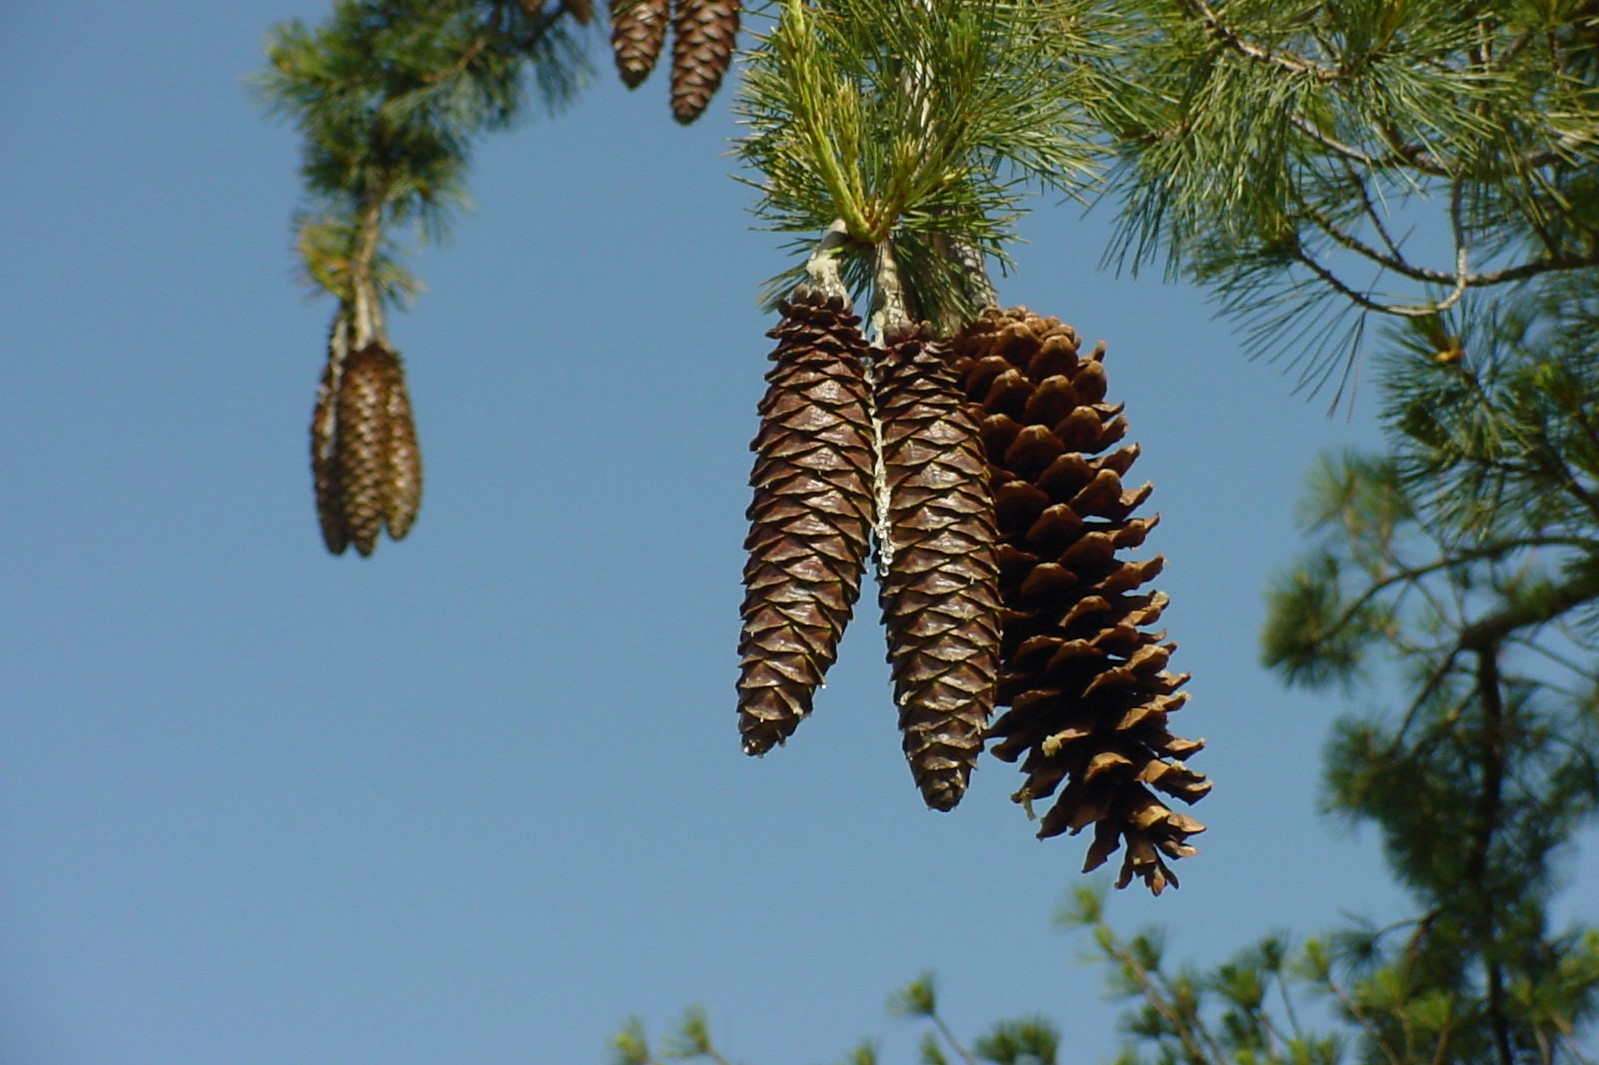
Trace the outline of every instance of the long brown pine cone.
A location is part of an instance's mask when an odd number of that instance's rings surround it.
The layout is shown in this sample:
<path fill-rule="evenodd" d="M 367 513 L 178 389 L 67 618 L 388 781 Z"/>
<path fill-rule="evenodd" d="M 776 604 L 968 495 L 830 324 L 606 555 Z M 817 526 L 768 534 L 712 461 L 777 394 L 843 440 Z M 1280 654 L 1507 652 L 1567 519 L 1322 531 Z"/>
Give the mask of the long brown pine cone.
<path fill-rule="evenodd" d="M 991 728 L 992 752 L 1005 761 L 1021 760 L 1026 782 L 1013 798 L 1026 804 L 1060 793 L 1040 823 L 1040 838 L 1095 827 L 1084 870 L 1095 869 L 1126 843 L 1118 887 L 1139 876 L 1156 895 L 1176 879 L 1166 861 L 1196 853 L 1186 839 L 1204 826 L 1165 805 L 1156 792 L 1191 803 L 1206 795 L 1212 784 L 1181 761 L 1203 745 L 1171 734 L 1166 719 L 1186 702 L 1186 675 L 1164 671 L 1175 645 L 1149 629 L 1167 605 L 1166 595 L 1137 590 L 1159 573 L 1164 560 L 1123 561 L 1117 553 L 1140 546 L 1158 519 L 1131 517 L 1152 487 L 1126 488 L 1121 481 L 1139 452 L 1135 444 L 1111 450 L 1127 432 L 1121 406 L 1105 403 L 1104 347 L 1082 357 L 1076 332 L 1054 319 L 1015 309 L 989 309 L 953 342 L 968 397 L 984 409 L 982 434 L 991 469 L 998 527 L 1001 595 L 1005 609 L 997 703 L 1010 707 Z"/>
<path fill-rule="evenodd" d="M 960 801 L 983 746 L 984 733 L 992 711 L 1000 645 L 1000 609 L 994 513 L 978 419 L 948 361 L 948 348 L 911 336 L 886 347 L 874 367 L 874 389 L 887 491 L 886 544 L 880 545 L 880 592 L 905 753 L 927 806 L 946 812 Z"/>
<path fill-rule="evenodd" d="M 671 103 L 676 120 L 683 124 L 692 123 L 705 110 L 728 70 L 735 48 L 740 18 L 740 0 L 679 0 L 674 27 Z"/>
<path fill-rule="evenodd" d="M 311 424 L 311 460 L 315 501 L 321 531 L 326 549 L 334 555 L 342 554 L 349 544 L 349 532 L 346 526 L 336 450 L 337 398 L 348 353 L 348 322 L 341 317 L 335 321 L 330 337 L 328 356 L 319 386 Z"/>
<path fill-rule="evenodd" d="M 390 434 L 388 456 L 389 489 L 385 519 L 390 536 L 397 541 L 405 537 L 417 517 L 421 502 L 423 481 L 420 449 L 402 363 L 398 355 L 394 355 L 390 367 L 390 381 L 388 391 L 388 423 Z"/>
<path fill-rule="evenodd" d="M 376 343 L 352 353 L 347 362 L 337 402 L 337 432 L 336 453 L 339 464 L 344 515 L 351 543 L 363 555 L 371 555 L 387 516 L 390 478 L 389 459 L 390 434 L 388 400 L 390 379 L 387 362 L 393 355 Z"/>
<path fill-rule="evenodd" d="M 395 353 L 378 342 L 344 356 L 338 352 L 343 335 L 337 325 L 312 419 L 312 465 L 318 512 L 325 544 L 331 553 L 340 554 L 351 544 L 363 555 L 371 555 L 384 525 L 394 539 L 404 538 L 418 514 L 422 489 L 421 457 L 401 361 Z"/>
<path fill-rule="evenodd" d="M 612 0 L 611 10 L 613 55 L 621 79 L 628 88 L 635 88 L 645 80 L 654 68 L 663 48 L 670 19 L 670 0 Z"/>
<path fill-rule="evenodd" d="M 743 627 L 740 641 L 739 726 L 745 752 L 758 755 L 785 741 L 811 709 L 814 693 L 836 656 L 836 647 L 858 597 L 874 510 L 872 486 L 874 448 L 869 393 L 861 360 L 867 351 L 856 317 L 842 297 L 830 298 L 804 285 L 779 306 L 784 319 L 768 334 L 777 340 L 767 393 L 759 405 L 760 429 L 751 446 L 757 455 L 751 478 L 754 497 L 747 514 L 751 522 L 744 575 Z"/>

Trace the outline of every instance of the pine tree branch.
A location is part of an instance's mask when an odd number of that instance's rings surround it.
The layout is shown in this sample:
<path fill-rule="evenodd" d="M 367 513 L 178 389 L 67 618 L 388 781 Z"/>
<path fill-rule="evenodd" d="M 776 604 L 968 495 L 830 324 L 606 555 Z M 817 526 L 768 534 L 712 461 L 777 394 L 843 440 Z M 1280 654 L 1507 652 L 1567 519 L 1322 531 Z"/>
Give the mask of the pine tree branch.
<path fill-rule="evenodd" d="M 1476 684 L 1484 717 L 1478 751 L 1483 775 L 1474 812 L 1473 841 L 1465 866 L 1460 890 L 1477 893 L 1482 891 L 1492 845 L 1501 824 L 1505 766 L 1507 722 L 1498 661 L 1499 645 L 1494 642 L 1473 648 L 1478 660 Z M 1499 956 L 1499 931 L 1493 899 L 1484 904 L 1475 919 L 1475 932 L 1484 965 L 1488 1012 L 1500 1065 L 1515 1065 L 1505 1007 L 1504 971 Z"/>
<path fill-rule="evenodd" d="M 976 1060 L 970 1051 L 958 1040 L 950 1027 L 938 1011 L 933 1011 L 928 1016 L 944 1040 L 960 1058 L 965 1065 L 977 1065 Z"/>
<path fill-rule="evenodd" d="M 1182 1044 L 1193 1062 L 1201 1062 L 1207 1065 L 1226 1065 L 1230 1058 L 1207 1031 L 1196 1032 L 1161 990 L 1154 977 L 1142 964 L 1130 948 L 1102 922 L 1099 926 L 1106 942 L 1106 948 L 1111 957 L 1132 980 L 1134 985 L 1145 1000 L 1167 1024 Z"/>
<path fill-rule="evenodd" d="M 848 299 L 848 290 L 842 279 L 838 261 L 839 252 L 850 242 L 847 223 L 840 218 L 829 227 L 814 248 L 805 265 L 805 269 L 814 284 L 830 297 Z"/>
<path fill-rule="evenodd" d="M 1292 253 L 1292 258 L 1301 263 L 1331 288 L 1357 306 L 1369 311 L 1397 317 L 1416 318 L 1429 317 L 1439 313 L 1453 303 L 1458 294 L 1446 302 L 1416 305 L 1408 304 L 1389 304 L 1378 301 L 1348 285 L 1301 247 L 1296 247 Z"/>
<path fill-rule="evenodd" d="M 381 242 L 382 217 L 387 195 L 387 184 L 383 183 L 367 189 L 357 214 L 356 240 L 350 263 L 350 277 L 353 320 L 354 345 L 357 351 L 376 341 L 386 344 L 387 338 L 383 323 L 381 300 L 376 290 L 373 275 L 377 251 Z"/>
<path fill-rule="evenodd" d="M 1255 61 L 1269 65 L 1298 76 L 1307 76 L 1324 83 L 1335 81 L 1346 75 L 1342 68 L 1328 68 L 1302 57 L 1284 54 L 1252 44 L 1225 24 L 1205 0 L 1185 0 L 1185 5 L 1197 16 L 1214 38 L 1238 54 Z"/>
<path fill-rule="evenodd" d="M 1343 986 L 1329 976 L 1325 983 L 1333 996 L 1340 1005 L 1357 1023 L 1380 1052 L 1389 1065 L 1408 1065 L 1407 1057 L 1400 1054 L 1390 1046 L 1380 1029 L 1370 1018 Z"/>
<path fill-rule="evenodd" d="M 1323 637 L 1335 634 L 1351 623 L 1370 602 L 1384 591 L 1397 584 L 1418 582 L 1423 578 L 1437 572 L 1454 569 L 1478 561 L 1499 559 L 1513 552 L 1543 548 L 1561 547 L 1592 550 L 1594 546 L 1593 540 L 1572 536 L 1528 536 L 1495 541 L 1482 547 L 1458 551 L 1419 565 L 1401 567 L 1387 576 L 1373 582 L 1343 610 L 1333 622 L 1320 631 Z M 1473 649 L 1465 644 L 1462 649 Z"/>
<path fill-rule="evenodd" d="M 1515 630 L 1548 623 L 1583 603 L 1599 598 L 1599 570 L 1592 570 L 1550 589 L 1535 602 L 1524 601 L 1512 603 L 1465 626 L 1461 631 L 1457 644 L 1461 651 L 1479 653 L 1496 646 Z"/>

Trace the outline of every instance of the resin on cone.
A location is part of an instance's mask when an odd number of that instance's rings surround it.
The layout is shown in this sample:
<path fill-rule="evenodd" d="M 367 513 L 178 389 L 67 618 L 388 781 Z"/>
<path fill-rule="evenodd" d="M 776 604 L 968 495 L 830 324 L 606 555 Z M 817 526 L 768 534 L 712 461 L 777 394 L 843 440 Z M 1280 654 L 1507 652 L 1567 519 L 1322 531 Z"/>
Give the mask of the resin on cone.
<path fill-rule="evenodd" d="M 751 446 L 757 455 L 750 481 L 755 493 L 750 507 L 740 645 L 739 726 L 745 752 L 760 755 L 786 740 L 811 709 L 814 693 L 836 656 L 837 645 L 858 597 L 874 511 L 873 485 L 874 452 L 869 393 L 862 362 L 867 351 L 857 318 L 842 297 L 830 297 L 804 285 L 780 305 L 783 321 L 768 334 L 778 341 L 767 377 L 768 389 L 759 406 L 760 429 Z"/>
<path fill-rule="evenodd" d="M 654 68 L 663 48 L 670 19 L 669 0 L 613 0 L 611 8 L 613 56 L 621 79 L 628 88 L 635 88 L 645 80 Z"/>
<path fill-rule="evenodd" d="M 927 806 L 949 811 L 961 800 L 982 747 L 993 704 L 1000 643 L 1000 611 L 994 513 L 978 420 L 949 364 L 947 347 L 909 336 L 885 347 L 872 371 L 887 502 L 879 548 L 880 593 L 905 754 Z"/>
<path fill-rule="evenodd" d="M 1139 451 L 1135 445 L 1117 447 L 1127 430 L 1120 406 L 1107 403 L 1102 348 L 1083 356 L 1072 328 L 1022 309 L 990 309 L 962 331 L 953 343 L 967 396 L 983 408 L 982 434 L 990 469 L 998 530 L 1001 597 L 1005 606 L 997 703 L 1008 708 L 990 728 L 991 751 L 1006 762 L 1020 760 L 1026 782 L 1013 798 L 1027 804 L 1054 796 L 1040 823 L 1039 837 L 1094 829 L 1084 870 L 1096 868 L 1125 845 L 1118 887 L 1140 877 L 1155 894 L 1177 881 L 1166 861 L 1195 853 L 1186 838 L 1204 829 L 1197 821 L 1168 807 L 1162 796 L 1193 803 L 1209 791 L 1211 782 L 1182 762 L 1203 743 L 1176 737 L 1167 722 L 1188 696 L 1178 690 L 1189 677 L 1165 670 L 1175 645 L 1151 630 L 1168 602 L 1164 594 L 1139 590 L 1161 571 L 1162 558 L 1128 561 L 1120 553 L 1139 547 L 1157 519 L 1132 517 L 1152 486 L 1129 488 L 1122 482 Z"/>
<path fill-rule="evenodd" d="M 675 118 L 682 124 L 690 124 L 703 113 L 720 85 L 731 63 L 740 22 L 740 0 L 678 0 L 674 29 L 671 103 Z"/>

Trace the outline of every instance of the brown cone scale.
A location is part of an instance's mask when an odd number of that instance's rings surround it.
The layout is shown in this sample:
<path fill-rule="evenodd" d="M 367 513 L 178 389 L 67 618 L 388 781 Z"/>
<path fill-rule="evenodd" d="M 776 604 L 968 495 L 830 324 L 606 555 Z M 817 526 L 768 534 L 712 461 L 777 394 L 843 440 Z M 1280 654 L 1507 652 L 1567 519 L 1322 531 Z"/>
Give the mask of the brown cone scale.
<path fill-rule="evenodd" d="M 988 311 L 962 331 L 953 345 L 967 396 L 984 409 L 981 432 L 990 468 L 999 536 L 1000 594 L 1005 606 L 996 701 L 1007 709 L 989 730 L 992 752 L 1004 761 L 1020 761 L 1025 782 L 1014 798 L 1025 803 L 1055 797 L 1040 821 L 1040 837 L 1093 828 L 1085 872 L 1126 846 L 1118 887 L 1139 876 L 1155 894 L 1177 881 L 1166 861 L 1195 853 L 1186 839 L 1204 826 L 1167 806 L 1163 796 L 1196 802 L 1212 785 L 1182 761 L 1203 745 L 1171 734 L 1167 718 L 1184 704 L 1186 676 L 1165 670 L 1175 645 L 1151 630 L 1168 602 L 1163 594 L 1139 590 L 1161 571 L 1161 557 L 1129 562 L 1121 553 L 1139 547 L 1157 519 L 1132 517 L 1151 489 L 1123 482 L 1138 448 L 1119 445 L 1127 430 L 1120 406 L 1107 403 L 1102 348 L 1082 356 L 1076 331 L 1054 319 L 1017 308 Z"/>
<path fill-rule="evenodd" d="M 858 597 L 873 515 L 873 438 L 869 392 L 862 361 L 867 349 L 855 317 L 842 297 L 829 297 L 804 285 L 779 306 L 784 320 L 768 334 L 778 341 L 767 377 L 768 389 L 759 406 L 760 428 L 751 446 L 757 455 L 750 481 L 755 493 L 750 506 L 740 644 L 739 727 L 745 752 L 760 755 L 786 740 L 811 709 L 814 693 L 835 658 L 838 643 Z"/>
<path fill-rule="evenodd" d="M 613 56 L 621 79 L 628 88 L 635 88 L 645 80 L 654 68 L 663 48 L 670 19 L 670 0 L 613 0 L 611 8 Z"/>
<path fill-rule="evenodd" d="M 994 512 L 977 415 L 968 404 L 943 346 L 910 336 L 886 347 L 873 367 L 887 505 L 885 528 L 889 543 L 880 545 L 880 592 L 905 753 L 925 802 L 934 809 L 950 810 L 960 801 L 981 750 L 993 703 L 1000 642 L 1000 612 Z"/>
<path fill-rule="evenodd" d="M 740 0 L 678 0 L 674 28 L 671 103 L 676 120 L 683 124 L 692 123 L 705 110 L 721 83 L 731 63 L 740 22 Z"/>

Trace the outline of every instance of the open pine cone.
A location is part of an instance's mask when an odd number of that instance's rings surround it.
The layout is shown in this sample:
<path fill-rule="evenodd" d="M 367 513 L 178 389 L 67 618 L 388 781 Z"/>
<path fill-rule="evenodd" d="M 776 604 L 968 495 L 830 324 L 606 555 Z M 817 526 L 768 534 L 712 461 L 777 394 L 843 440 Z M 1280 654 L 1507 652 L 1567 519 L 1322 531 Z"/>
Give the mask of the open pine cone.
<path fill-rule="evenodd" d="M 1140 546 L 1157 519 L 1131 517 L 1151 487 L 1126 488 L 1122 480 L 1139 451 L 1135 444 L 1111 450 L 1127 432 L 1120 405 L 1107 404 L 1102 348 L 1081 357 L 1077 333 L 1058 321 L 1017 308 L 987 311 L 952 343 L 967 395 L 983 409 L 982 435 L 990 467 L 998 528 L 1001 597 L 1005 605 L 997 702 L 1010 708 L 991 727 L 992 753 L 1006 761 L 1021 759 L 1026 782 L 1014 797 L 1025 804 L 1059 794 L 1040 822 L 1040 837 L 1095 827 L 1084 871 L 1097 867 L 1126 842 L 1119 887 L 1140 876 L 1155 894 L 1177 880 L 1165 862 L 1195 853 L 1186 839 L 1204 826 L 1165 805 L 1156 792 L 1192 803 L 1210 791 L 1210 782 L 1181 761 L 1203 745 L 1171 734 L 1166 721 L 1188 697 L 1178 690 L 1189 677 L 1164 670 L 1175 645 L 1150 629 L 1168 602 L 1163 593 L 1138 591 L 1161 570 L 1162 558 L 1126 562 L 1119 553 Z"/>

